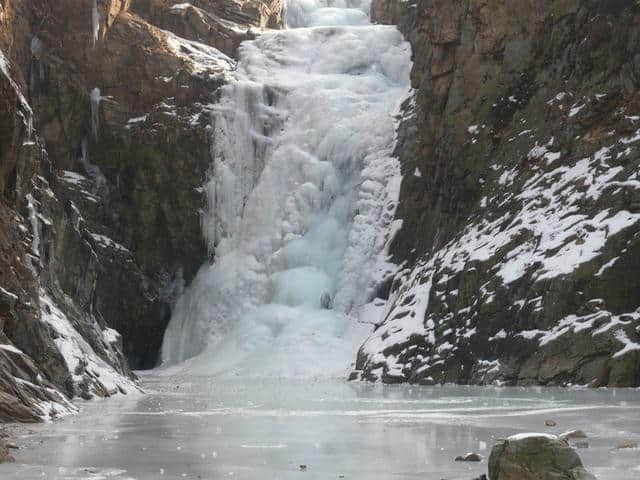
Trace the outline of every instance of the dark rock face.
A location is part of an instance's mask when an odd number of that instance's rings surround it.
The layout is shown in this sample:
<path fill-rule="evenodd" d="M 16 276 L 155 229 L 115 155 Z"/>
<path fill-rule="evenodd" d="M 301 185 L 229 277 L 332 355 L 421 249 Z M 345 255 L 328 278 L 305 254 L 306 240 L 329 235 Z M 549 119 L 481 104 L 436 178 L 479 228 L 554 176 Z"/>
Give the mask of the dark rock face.
<path fill-rule="evenodd" d="M 422 0 L 409 2 L 374 0 L 373 13 L 378 21 L 398 24 L 414 47 L 412 81 L 416 94 L 405 104 L 396 151 L 401 159 L 404 177 L 397 215 L 404 223 L 391 248 L 395 261 L 405 267 L 396 274 L 388 301 L 388 313 L 370 339 L 359 350 L 356 376 L 363 379 L 428 384 L 442 382 L 564 385 L 569 383 L 624 386 L 640 385 L 640 276 L 640 186 L 637 175 L 640 159 L 640 8 L 632 2 L 527 1 L 499 2 Z"/>
<path fill-rule="evenodd" d="M 183 38 L 208 44 L 213 46 L 230 56 L 235 56 L 238 47 L 241 42 L 253 36 L 250 29 L 257 28 L 281 28 L 283 24 L 283 0 L 259 1 L 254 0 L 241 2 L 217 2 L 209 0 L 202 0 L 189 3 L 180 2 L 175 0 L 140 0 L 132 3 L 132 10 L 154 25 L 172 32 Z"/>
<path fill-rule="evenodd" d="M 494 480 L 553 480 L 561 478 L 575 480 L 595 480 L 595 477 L 585 470 L 578 454 L 565 442 L 549 435 L 535 434 L 527 434 L 512 437 L 495 445 L 492 450 L 489 461 L 489 479 Z"/>
<path fill-rule="evenodd" d="M 74 409 L 66 397 L 106 396 L 134 388 L 130 368 L 154 367 L 173 302 L 206 258 L 198 209 L 205 202 L 201 187 L 209 173 L 209 115 L 219 89 L 235 62 L 212 46 L 233 55 L 239 42 L 251 36 L 247 29 L 282 26 L 282 2 L 194 2 L 195 7 L 181 8 L 178 1 L 81 0 L 3 0 L 0 6 L 0 169 L 0 420 L 36 421 L 44 417 L 67 413 Z"/>

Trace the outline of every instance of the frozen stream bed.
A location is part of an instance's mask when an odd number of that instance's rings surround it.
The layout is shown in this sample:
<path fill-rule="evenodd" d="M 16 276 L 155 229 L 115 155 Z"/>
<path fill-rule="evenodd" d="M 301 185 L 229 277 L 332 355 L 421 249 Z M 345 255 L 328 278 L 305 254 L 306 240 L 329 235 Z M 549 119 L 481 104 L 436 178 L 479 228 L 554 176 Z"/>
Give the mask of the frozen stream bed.
<path fill-rule="evenodd" d="M 640 440 L 640 396 L 637 390 L 595 390 L 445 386 L 441 387 L 390 386 L 334 381 L 224 381 L 209 378 L 144 376 L 143 381 L 147 394 L 123 396 L 107 400 L 81 403 L 81 413 L 61 421 L 19 429 L 13 439 L 20 447 L 17 465 L 0 465 L 0 478 L 113 479 L 294 479 L 470 479 L 486 471 L 486 461 L 494 440 L 514 433 L 533 431 L 555 433 L 581 428 L 589 434 L 589 448 L 578 450 L 585 463 L 602 480 L 640 479 L 640 449 L 616 450 L 614 445 L 624 440 Z M 453 462 L 454 456 L 475 450 L 486 457 L 481 464 Z M 543 423 L 549 418 L 557 421 L 557 428 L 547 428 Z M 305 472 L 300 471 L 300 464 L 308 465 Z"/>

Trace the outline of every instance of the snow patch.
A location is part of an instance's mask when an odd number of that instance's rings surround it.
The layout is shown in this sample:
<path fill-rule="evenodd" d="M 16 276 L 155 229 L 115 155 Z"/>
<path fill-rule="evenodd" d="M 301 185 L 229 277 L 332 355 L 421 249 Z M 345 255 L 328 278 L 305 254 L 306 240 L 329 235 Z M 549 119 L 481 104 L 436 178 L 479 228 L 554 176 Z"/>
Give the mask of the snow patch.
<path fill-rule="evenodd" d="M 521 433 L 519 434 L 512 435 L 507 438 L 507 441 L 518 441 L 535 438 L 539 439 L 558 440 L 558 438 L 556 435 L 541 433 Z"/>
<path fill-rule="evenodd" d="M 69 320 L 45 291 L 41 289 L 40 296 L 41 317 L 43 321 L 53 328 L 57 335 L 53 341 L 64 359 L 71 376 L 77 395 L 80 390 L 80 385 L 88 381 L 90 385 L 90 392 L 93 393 L 104 388 L 110 396 L 119 392 L 125 393 L 137 390 L 133 382 L 116 371 L 97 355 L 80 333 L 74 328 Z"/>
<path fill-rule="evenodd" d="M 205 75 L 212 77 L 231 71 L 235 68 L 236 62 L 229 57 L 215 48 L 202 43 L 183 39 L 167 31 L 167 44 L 176 55 L 184 59 L 191 65 L 192 71 L 195 75 Z"/>

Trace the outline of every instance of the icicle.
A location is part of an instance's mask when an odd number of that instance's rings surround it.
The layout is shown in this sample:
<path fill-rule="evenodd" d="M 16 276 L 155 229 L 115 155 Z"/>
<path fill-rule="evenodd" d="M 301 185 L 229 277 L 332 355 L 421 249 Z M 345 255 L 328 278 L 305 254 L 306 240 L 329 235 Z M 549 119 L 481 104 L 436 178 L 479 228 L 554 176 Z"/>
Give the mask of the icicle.
<path fill-rule="evenodd" d="M 91 115 L 92 131 L 95 138 L 99 137 L 98 136 L 99 122 L 99 111 L 100 103 L 102 98 L 100 89 L 96 87 L 92 90 L 90 95 L 91 111 Z"/>
<path fill-rule="evenodd" d="M 31 40 L 31 50 L 32 56 L 36 58 L 36 59 L 40 59 L 42 51 L 42 43 L 38 37 L 34 36 Z"/>
<path fill-rule="evenodd" d="M 44 67 L 41 61 L 43 47 L 41 40 L 37 36 L 33 36 L 31 40 L 31 50 L 32 58 L 36 61 L 35 65 L 37 66 L 39 73 L 39 80 L 43 82 L 44 76 Z M 35 80 L 35 74 L 32 69 L 30 77 L 31 88 L 33 91 Z"/>
<path fill-rule="evenodd" d="M 106 178 L 98 166 L 94 165 L 89 161 L 88 154 L 88 142 L 87 138 L 84 138 L 81 143 L 81 153 L 80 162 L 88 176 L 94 181 L 97 191 L 106 184 Z"/>
<path fill-rule="evenodd" d="M 97 0 L 92 0 L 92 20 L 93 42 L 94 47 L 99 38 L 100 26 L 100 15 L 97 6 Z"/>
<path fill-rule="evenodd" d="M 36 206 L 37 202 L 34 198 L 31 193 L 26 195 L 28 216 L 31 226 L 32 233 L 32 237 L 31 252 L 36 258 L 40 258 L 40 227 L 37 215 L 37 208 Z"/>

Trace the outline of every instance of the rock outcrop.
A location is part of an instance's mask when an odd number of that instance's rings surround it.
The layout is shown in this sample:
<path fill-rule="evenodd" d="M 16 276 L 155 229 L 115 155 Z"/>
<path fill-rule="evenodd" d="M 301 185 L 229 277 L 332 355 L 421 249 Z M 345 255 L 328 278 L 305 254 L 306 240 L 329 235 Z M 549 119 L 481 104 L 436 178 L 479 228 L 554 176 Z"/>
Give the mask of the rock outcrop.
<path fill-rule="evenodd" d="M 562 1 L 374 0 L 372 10 L 376 21 L 399 25 L 414 47 L 413 95 L 404 106 L 396 150 L 402 162 L 404 177 L 397 216 L 403 223 L 390 249 L 396 263 L 404 267 L 391 274 L 380 295 L 387 306 L 376 331 L 360 349 L 354 377 L 389 382 L 437 383 L 442 382 L 564 385 L 569 384 L 636 386 L 640 385 L 640 189 L 638 170 L 640 163 L 640 6 L 635 2 Z"/>
<path fill-rule="evenodd" d="M 583 480 L 596 480 L 594 476 L 586 471 L 578 454 L 565 442 L 552 435 L 538 434 L 524 434 L 513 436 L 496 444 L 493 448 L 489 460 L 489 480 L 554 480 L 558 479 Z"/>
<path fill-rule="evenodd" d="M 204 205 L 203 184 L 210 172 L 209 117 L 219 89 L 234 66 L 233 56 L 240 41 L 253 36 L 252 30 L 282 26 L 282 2 L 196 1 L 192 6 L 179 1 L 139 0 L 0 0 L 0 247 L 0 420 L 36 421 L 75 410 L 68 398 L 102 396 L 136 389 L 130 368 L 148 368 L 155 364 L 173 302 L 208 255 L 201 234 L 199 207 Z"/>
<path fill-rule="evenodd" d="M 283 24 L 283 0 L 264 1 L 260 0 L 219 2 L 210 0 L 201 0 L 190 3 L 179 3 L 172 0 L 140 0 L 133 3 L 132 10 L 152 23 L 157 26 L 170 31 L 186 39 L 211 45 L 230 56 L 235 56 L 240 42 L 253 37 L 252 29 L 267 28 L 281 28 Z"/>

